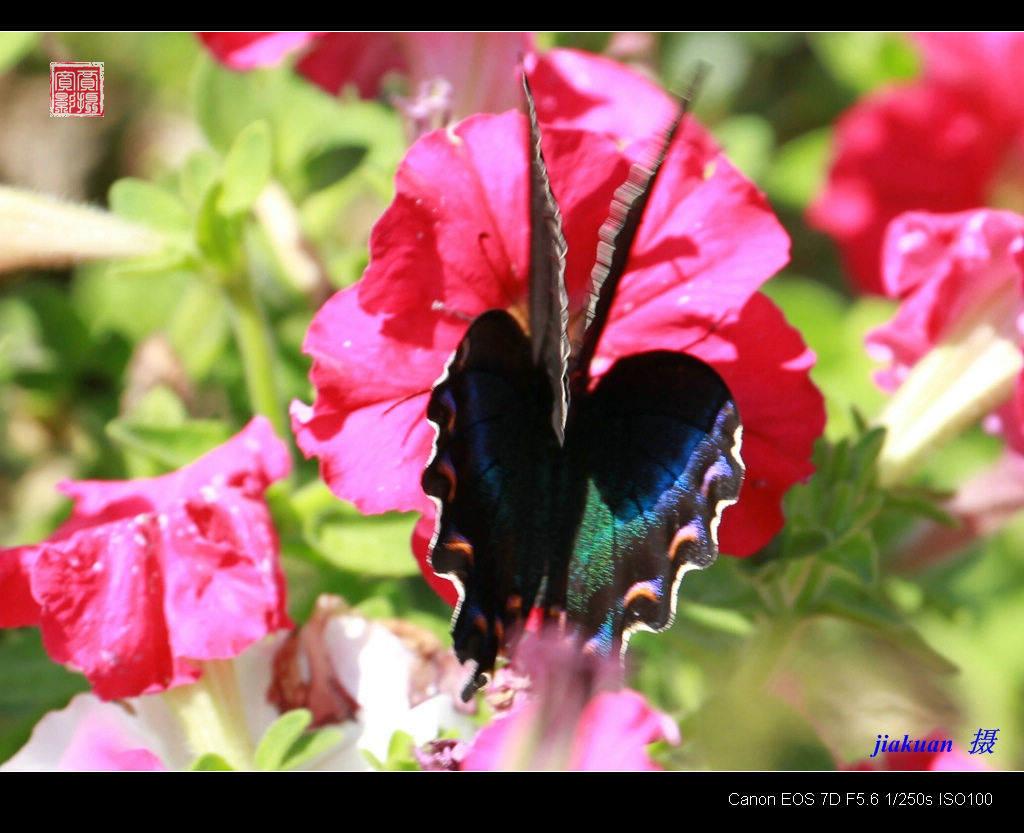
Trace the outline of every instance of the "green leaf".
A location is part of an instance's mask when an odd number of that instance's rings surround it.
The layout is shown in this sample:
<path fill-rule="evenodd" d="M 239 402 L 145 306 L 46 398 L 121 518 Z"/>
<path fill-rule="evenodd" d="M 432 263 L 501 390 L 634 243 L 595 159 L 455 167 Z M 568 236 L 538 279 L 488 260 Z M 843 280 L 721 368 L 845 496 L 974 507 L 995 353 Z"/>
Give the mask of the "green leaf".
<path fill-rule="evenodd" d="M 926 663 L 931 669 L 940 673 L 954 673 L 957 669 L 947 659 L 930 647 L 918 633 L 906 621 L 901 614 L 876 595 L 848 581 L 837 578 L 830 582 L 818 603 L 818 611 L 851 621 L 877 632 L 885 638 L 901 646 Z"/>
<path fill-rule="evenodd" d="M 205 58 L 201 63 L 196 78 L 195 96 L 197 117 L 212 145 L 226 152 L 241 131 L 256 120 L 265 120 L 270 127 L 274 157 L 274 170 L 293 196 L 300 196 L 309 189 L 322 186 L 332 174 L 344 173 L 344 169 L 353 162 L 387 172 L 388 181 L 402 154 L 405 144 L 399 119 L 393 111 L 379 103 L 354 100 L 339 101 L 298 76 L 287 66 L 244 73 L 231 72 Z"/>
<path fill-rule="evenodd" d="M 220 755 L 215 753 L 206 753 L 195 760 L 189 767 L 189 771 L 235 771 L 234 767 L 224 758 Z"/>
<path fill-rule="evenodd" d="M 126 218 L 144 223 L 162 231 L 170 233 L 189 233 L 191 225 L 191 216 L 187 207 L 180 198 L 161 187 L 141 179 L 123 178 L 115 182 L 111 187 L 109 194 L 109 203 L 114 212 Z"/>
<path fill-rule="evenodd" d="M 413 529 L 418 519 L 415 513 L 390 513 L 379 516 L 362 516 L 356 509 L 340 503 L 332 519 L 319 524 L 310 541 L 322 555 L 338 568 L 354 571 L 369 576 L 395 577 L 418 575 L 420 571 L 417 563 L 410 551 L 410 542 Z"/>
<path fill-rule="evenodd" d="M 857 532 L 873 523 L 886 502 L 888 496 L 882 492 L 875 492 L 869 495 L 861 497 L 853 507 L 851 513 L 847 519 L 847 531 Z"/>
<path fill-rule="evenodd" d="M 864 584 L 870 584 L 874 582 L 878 573 L 878 553 L 876 545 L 870 535 L 862 532 L 843 541 L 832 554 L 831 561 Z"/>
<path fill-rule="evenodd" d="M 199 211 L 196 228 L 196 240 L 202 254 L 226 275 L 240 274 L 244 260 L 242 248 L 244 229 L 241 216 L 225 216 L 219 209 L 222 186 L 216 186 L 209 191 Z"/>
<path fill-rule="evenodd" d="M 361 750 L 364 756 L 371 765 L 379 771 L 419 771 L 420 767 L 413 754 L 415 743 L 411 735 L 403 731 L 395 731 L 392 736 L 389 743 L 387 759 L 383 762 L 367 750 Z"/>
<path fill-rule="evenodd" d="M 111 331 L 122 334 L 132 341 L 139 341 L 165 327 L 177 303 L 189 285 L 196 280 L 194 274 L 178 271 L 155 274 L 132 273 L 100 264 L 92 264 L 79 267 L 71 292 L 75 308 L 87 324 L 92 335 Z"/>
<path fill-rule="evenodd" d="M 217 182 L 220 166 L 220 162 L 216 155 L 207 150 L 198 150 L 188 156 L 180 174 L 180 186 L 182 195 L 186 202 L 196 211 L 201 206 L 206 197 L 208 192 Z"/>
<path fill-rule="evenodd" d="M 302 528 L 304 540 L 334 566 L 366 576 L 395 577 L 419 575 L 419 566 L 410 551 L 410 538 L 418 516 L 414 513 L 390 513 L 374 516 L 364 516 L 352 505 L 335 498 L 319 479 L 296 493 L 292 501 L 292 508 Z"/>
<path fill-rule="evenodd" d="M 148 390 L 139 397 L 130 408 L 124 417 L 132 424 L 140 424 L 148 426 L 165 426 L 176 427 L 182 424 L 187 418 L 187 409 L 179 396 L 169 387 L 165 384 L 158 384 Z"/>
<path fill-rule="evenodd" d="M 285 713 L 270 726 L 258 744 L 254 757 L 254 764 L 257 769 L 265 771 L 279 770 L 288 756 L 289 751 L 312 721 L 312 713 L 306 709 L 296 709 Z"/>
<path fill-rule="evenodd" d="M 33 49 L 39 37 L 36 32 L 2 32 L 0 36 L 0 74 L 4 73 L 13 67 L 26 55 Z"/>
<path fill-rule="evenodd" d="M 961 522 L 953 515 L 943 509 L 939 501 L 949 496 L 943 493 L 938 494 L 922 490 L 894 490 L 887 493 L 884 508 L 888 512 L 925 518 L 951 528 L 958 528 Z"/>
<path fill-rule="evenodd" d="M 10 757 L 29 739 L 33 727 L 46 712 L 64 707 L 73 695 L 89 690 L 88 682 L 81 675 L 73 673 L 53 661 L 43 649 L 39 628 L 20 628 L 0 631 L 0 763 Z"/>
<path fill-rule="evenodd" d="M 690 602 L 680 603 L 677 615 L 677 619 L 681 618 L 697 624 L 706 628 L 738 636 L 749 636 L 753 631 L 753 626 L 750 620 L 736 611 Z"/>
<path fill-rule="evenodd" d="M 764 186 L 772 201 L 798 209 L 804 209 L 818 193 L 825 178 L 830 156 L 831 128 L 821 128 L 803 134 L 782 145 L 778 150 L 764 180 Z"/>
<path fill-rule="evenodd" d="M 827 532 L 819 528 L 806 528 L 793 531 L 787 535 L 784 552 L 781 557 L 786 558 L 801 558 L 810 556 L 825 550 L 832 542 L 832 536 Z"/>
<path fill-rule="evenodd" d="M 386 764 L 370 751 L 362 748 L 360 751 L 364 757 L 373 769 L 380 772 L 383 771 L 387 771 Z"/>
<path fill-rule="evenodd" d="M 338 744 L 345 734 L 337 728 L 329 727 L 309 732 L 305 731 L 313 719 L 311 712 L 305 709 L 295 709 L 284 714 L 271 725 L 258 744 L 254 758 L 255 768 L 265 771 L 282 771 L 294 769 Z"/>
<path fill-rule="evenodd" d="M 822 461 L 820 469 L 823 477 L 827 480 L 829 484 L 844 482 L 849 476 L 852 464 L 850 442 L 848 438 L 843 438 L 830 448 L 826 445 L 817 448 L 823 453 L 819 457 Z"/>
<path fill-rule="evenodd" d="M 218 206 L 219 210 L 227 215 L 248 211 L 252 206 L 270 179 L 272 154 L 270 128 L 263 120 L 252 123 L 242 130 L 234 140 L 225 160 L 223 175 L 223 187 Z"/>
<path fill-rule="evenodd" d="M 334 727 L 324 727 L 313 731 L 307 732 L 298 738 L 289 749 L 286 757 L 278 768 L 280 770 L 293 770 L 342 742 L 345 736 L 344 732 Z"/>
<path fill-rule="evenodd" d="M 838 531 L 848 528 L 850 513 L 854 504 L 855 496 L 853 484 L 841 481 L 835 484 L 829 495 L 829 503 L 824 521 L 825 528 Z"/>
<path fill-rule="evenodd" d="M 859 93 L 868 93 L 883 84 L 901 80 L 909 80 L 917 75 L 920 61 L 917 53 L 906 35 L 877 32 L 831 32 L 814 35 L 809 41 L 825 67 L 839 81 Z"/>
<path fill-rule="evenodd" d="M 228 439 L 232 433 L 231 427 L 224 422 L 213 420 L 193 420 L 180 425 L 171 426 L 136 424 L 116 418 L 107 425 L 107 435 L 116 443 L 129 450 L 146 455 L 163 466 L 169 471 L 186 465 Z"/>
<path fill-rule="evenodd" d="M 876 463 L 886 437 L 886 432 L 884 428 L 879 427 L 870 430 L 858 438 L 853 450 L 854 463 L 856 470 L 854 482 L 854 487 L 857 492 L 864 492 L 872 486 L 876 477 Z"/>
<path fill-rule="evenodd" d="M 227 152 L 238 133 L 254 121 L 267 116 L 272 97 L 271 84 L 275 73 L 291 72 L 290 68 L 271 69 L 240 73 L 226 69 L 208 56 L 203 57 L 197 69 L 194 95 L 196 116 L 211 145 L 223 152 Z"/>
<path fill-rule="evenodd" d="M 368 149 L 361 145 L 341 144 L 328 147 L 311 153 L 302 166 L 302 172 L 304 176 L 303 190 L 311 192 L 317 191 L 332 185 L 345 178 L 364 162 L 368 154 Z"/>
<path fill-rule="evenodd" d="M 179 297 L 166 328 L 168 337 L 177 354 L 182 360 L 190 378 L 194 380 L 204 380 L 212 370 L 228 342 L 230 326 L 222 294 L 206 282 L 192 281 Z"/>
<path fill-rule="evenodd" d="M 774 133 L 771 125 L 764 117 L 746 114 L 732 117 L 716 125 L 714 132 L 729 160 L 751 180 L 759 181 L 771 158 L 774 142 Z"/>

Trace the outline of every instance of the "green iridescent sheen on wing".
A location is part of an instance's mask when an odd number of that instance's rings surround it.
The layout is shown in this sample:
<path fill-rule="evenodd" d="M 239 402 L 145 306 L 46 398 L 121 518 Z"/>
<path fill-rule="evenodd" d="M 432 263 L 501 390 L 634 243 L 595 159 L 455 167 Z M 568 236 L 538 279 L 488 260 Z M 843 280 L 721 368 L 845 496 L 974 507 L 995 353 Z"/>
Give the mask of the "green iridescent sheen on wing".
<path fill-rule="evenodd" d="M 633 629 L 663 630 L 672 622 L 678 580 L 686 569 L 707 567 L 717 557 L 717 522 L 723 508 L 737 499 L 744 470 L 739 456 L 740 426 L 732 396 L 716 372 L 704 363 L 683 353 L 655 352 L 620 359 L 606 375 L 570 424 L 566 450 L 573 469 L 586 483 L 584 508 L 567 568 L 566 610 L 590 650 L 607 655 L 623 649 Z"/>

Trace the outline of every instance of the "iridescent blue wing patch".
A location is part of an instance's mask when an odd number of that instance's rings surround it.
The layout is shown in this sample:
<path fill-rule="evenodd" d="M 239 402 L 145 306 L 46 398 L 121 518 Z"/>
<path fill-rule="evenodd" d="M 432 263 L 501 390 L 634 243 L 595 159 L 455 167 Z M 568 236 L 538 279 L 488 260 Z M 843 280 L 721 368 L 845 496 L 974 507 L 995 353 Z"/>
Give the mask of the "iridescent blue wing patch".
<path fill-rule="evenodd" d="M 432 393 L 426 414 L 437 430 L 434 451 L 423 475 L 423 488 L 439 505 L 430 558 L 434 571 L 453 580 L 461 596 L 452 627 L 455 654 L 473 667 L 462 696 L 467 699 L 486 681 L 499 655 L 509 656 L 532 608 L 578 637 L 584 650 L 605 655 L 624 651 L 631 633 L 640 628 L 662 630 L 672 622 L 678 583 L 685 570 L 708 566 L 717 555 L 717 527 L 723 508 L 737 499 L 743 474 L 740 421 L 732 397 L 716 371 L 683 353 L 651 352 L 619 359 L 591 392 L 589 370 L 648 199 L 686 109 L 685 100 L 649 165 L 635 165 L 613 201 L 608 220 L 602 227 L 580 342 L 570 347 L 561 219 L 542 154 L 535 108 L 524 78 L 529 117 L 530 245 L 530 335 L 506 311 L 492 310 L 474 320 Z"/>
<path fill-rule="evenodd" d="M 560 507 L 558 503 L 561 450 L 551 423 L 551 388 L 546 373 L 532 361 L 529 341 L 516 321 L 504 311 L 492 310 L 474 320 L 432 393 L 426 414 L 437 430 L 434 452 L 421 479 L 425 492 L 437 500 L 438 514 L 430 557 L 434 572 L 449 577 L 459 589 L 460 603 L 453 620 L 454 649 L 460 662 L 476 662 L 466 694 L 483 685 L 497 655 L 511 645 L 530 611 L 549 564 L 551 551 L 568 547 L 569 530 L 559 531 Z"/>
<path fill-rule="evenodd" d="M 744 471 L 740 455 L 742 430 L 732 395 L 717 373 L 702 361 L 682 353 L 651 352 L 619 359 L 582 404 L 569 432 L 566 451 L 574 476 L 585 483 L 584 507 L 566 570 L 565 608 L 587 650 L 604 655 L 624 652 L 631 633 L 638 629 L 661 631 L 669 626 L 674 616 L 677 588 L 684 571 L 711 565 L 717 554 L 717 529 L 723 508 L 737 501 Z"/>

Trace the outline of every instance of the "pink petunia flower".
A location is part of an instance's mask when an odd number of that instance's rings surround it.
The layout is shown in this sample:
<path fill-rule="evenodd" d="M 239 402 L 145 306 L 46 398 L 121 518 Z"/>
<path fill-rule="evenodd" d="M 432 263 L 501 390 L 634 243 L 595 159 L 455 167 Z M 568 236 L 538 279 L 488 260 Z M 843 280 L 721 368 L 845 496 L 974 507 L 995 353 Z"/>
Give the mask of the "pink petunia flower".
<path fill-rule="evenodd" d="M 868 352 L 890 364 L 876 375 L 878 383 L 887 390 L 896 391 L 879 420 L 889 431 L 880 459 L 880 472 L 884 482 L 899 482 L 935 445 L 990 412 L 989 426 L 1002 432 L 1014 452 L 1024 453 L 1024 423 L 1020 406 L 1024 388 L 1021 381 L 1024 301 L 1024 217 L 1010 212 L 983 209 L 946 215 L 915 212 L 902 215 L 890 225 L 884 248 L 884 289 L 902 302 L 893 320 L 867 335 Z"/>
<path fill-rule="evenodd" d="M 525 321 L 528 253 L 527 125 L 521 114 L 473 117 L 448 130 L 430 133 L 410 148 L 396 175 L 396 198 L 372 231 L 370 265 L 359 284 L 336 294 L 314 318 L 303 347 L 313 358 L 311 378 L 318 394 L 313 406 L 292 402 L 292 426 L 303 453 L 320 458 L 322 476 L 334 492 L 369 513 L 394 510 L 426 512 L 413 543 L 428 578 L 447 599 L 455 599 L 451 585 L 424 566 L 434 509 L 419 485 L 435 433 L 424 416 L 430 391 L 473 317 L 491 308 L 506 308 Z M 686 350 L 713 364 L 735 395 L 743 421 L 747 475 L 740 501 L 724 517 L 720 537 L 723 551 L 746 556 L 767 542 L 783 525 L 779 500 L 791 484 L 810 475 L 809 453 L 825 422 L 821 397 L 807 377 L 814 357 L 774 305 L 756 291 L 787 259 L 788 239 L 759 192 L 716 151 L 704 132 L 691 120 L 670 151 L 649 204 L 592 368 L 601 373 L 618 357 L 654 349 Z M 568 248 L 566 275 L 571 317 L 579 314 L 595 255 L 599 229 L 632 158 L 642 152 L 636 144 L 623 148 L 609 136 L 575 129 L 545 127 L 543 145 L 553 189 L 560 205 Z M 539 101 L 551 94 L 539 76 L 534 88 Z"/>
<path fill-rule="evenodd" d="M 242 432 L 184 469 L 158 478 L 107 482 L 63 482 L 59 488 L 75 501 L 71 517 L 42 544 L 0 551 L 0 627 L 40 624 L 45 646 L 51 657 L 84 673 L 100 698 L 111 699 L 158 691 L 196 680 L 200 674 L 196 661 L 232 658 L 271 632 L 292 626 L 285 609 L 285 581 L 278 561 L 278 539 L 262 496 L 268 485 L 286 475 L 290 467 L 289 453 L 265 419 L 257 416 Z"/>
<path fill-rule="evenodd" d="M 269 33 L 198 33 L 201 40 L 218 59 L 233 69 L 244 70 L 277 64 L 287 53 L 308 47 L 296 66 L 300 73 L 331 94 L 338 94 L 347 84 L 353 84 L 364 99 L 381 95 L 383 82 L 389 73 L 403 74 L 408 80 L 409 95 L 414 97 L 437 82 L 446 82 L 449 91 L 444 104 L 449 119 L 459 119 L 476 112 L 497 112 L 518 106 L 516 79 L 520 57 L 533 49 L 532 36 L 525 33 L 423 32 L 315 32 Z"/>
<path fill-rule="evenodd" d="M 618 660 L 584 655 L 563 640 L 546 635 L 534 635 L 524 641 L 514 661 L 516 680 L 509 692 L 502 691 L 500 676 L 509 674 L 509 666 L 500 671 L 489 699 L 500 701 L 511 697 L 511 702 L 497 704 L 497 716 L 478 732 L 472 743 L 458 750 L 457 768 L 464 771 L 519 769 L 561 769 L 577 771 L 645 771 L 662 769 L 648 756 L 647 747 L 658 740 L 678 745 L 680 739 L 677 725 L 666 715 L 652 708 L 641 694 L 628 689 L 612 690 L 606 687 L 618 676 Z"/>
<path fill-rule="evenodd" d="M 1018 32 L 922 33 L 914 37 L 924 54 L 925 72 L 919 81 L 878 92 L 855 105 L 838 122 L 832 166 L 825 189 L 808 212 L 809 223 L 831 235 L 839 245 L 846 266 L 861 290 L 883 292 L 880 252 L 887 223 L 902 212 L 917 209 L 948 213 L 985 205 L 1024 209 L 1024 110 L 1018 93 L 1024 78 L 1024 34 Z"/>
<path fill-rule="evenodd" d="M 455 708 L 454 682 L 447 693 L 434 684 L 454 658 L 440 650 L 437 637 L 423 636 L 410 623 L 374 622 L 346 610 L 336 599 L 321 596 L 309 623 L 287 639 L 277 634 L 246 649 L 233 662 L 250 761 L 235 765 L 252 767 L 251 752 L 270 725 L 286 710 L 305 707 L 314 713 L 313 726 L 329 725 L 341 730 L 342 742 L 301 765 L 306 770 L 371 770 L 365 752 L 385 760 L 393 732 L 407 731 L 416 743 L 427 743 L 444 731 L 471 732 L 471 723 Z M 106 703 L 90 693 L 75 696 L 66 708 L 46 714 L 36 726 L 29 741 L 0 768 L 6 771 L 98 771 L 183 770 L 203 751 L 194 749 L 177 713 L 166 697 L 147 695 Z M 432 656 L 424 653 L 422 641 L 438 643 L 438 649 Z M 326 704 L 345 702 L 342 710 Z"/>
<path fill-rule="evenodd" d="M 524 60 L 534 94 L 538 117 L 541 123 L 605 133 L 631 140 L 649 137 L 664 129 L 675 115 L 676 103 L 659 87 L 641 75 L 606 57 L 572 49 L 556 49 L 542 54 L 530 52 Z M 697 139 L 697 131 L 691 131 L 691 139 Z"/>

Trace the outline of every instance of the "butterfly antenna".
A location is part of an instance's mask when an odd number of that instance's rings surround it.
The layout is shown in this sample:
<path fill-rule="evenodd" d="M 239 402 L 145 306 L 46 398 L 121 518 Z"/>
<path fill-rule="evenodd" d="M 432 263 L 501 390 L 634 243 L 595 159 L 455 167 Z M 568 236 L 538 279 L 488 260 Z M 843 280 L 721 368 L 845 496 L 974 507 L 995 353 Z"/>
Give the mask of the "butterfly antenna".
<path fill-rule="evenodd" d="M 634 163 L 625 182 L 616 190 L 608 217 L 600 229 L 596 261 L 591 274 L 590 291 L 582 333 L 578 344 L 574 346 L 573 380 L 574 392 L 586 390 L 589 366 L 608 318 L 618 283 L 624 273 L 635 237 L 655 182 L 673 140 L 708 70 L 708 65 L 701 63 L 685 94 L 679 98 L 676 116 L 664 133 L 653 160 L 647 163 Z"/>

